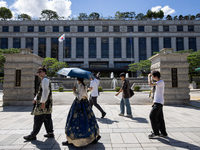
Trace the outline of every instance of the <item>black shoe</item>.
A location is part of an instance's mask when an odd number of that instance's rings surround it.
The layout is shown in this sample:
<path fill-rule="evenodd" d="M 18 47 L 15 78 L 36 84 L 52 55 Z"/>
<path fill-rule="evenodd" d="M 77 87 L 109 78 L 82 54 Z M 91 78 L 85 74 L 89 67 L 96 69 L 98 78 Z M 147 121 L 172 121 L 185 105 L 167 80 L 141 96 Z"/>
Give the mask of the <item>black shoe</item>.
<path fill-rule="evenodd" d="M 62 142 L 63 147 L 64 146 L 69 145 L 74 145 L 72 143 L 68 143 L 68 141 L 64 142 Z"/>
<path fill-rule="evenodd" d="M 104 118 L 106 114 L 106 112 L 104 112 L 103 114 L 102 112 L 102 117 L 100 118 Z"/>
<path fill-rule="evenodd" d="M 149 139 L 152 139 L 157 138 L 161 135 L 156 135 L 155 133 L 151 132 L 152 133 L 148 135 Z"/>
<path fill-rule="evenodd" d="M 50 138 L 54 138 L 54 134 L 45 134 L 44 137 Z"/>
<path fill-rule="evenodd" d="M 36 140 L 36 136 L 28 135 L 29 136 L 24 136 L 23 138 L 28 141 Z"/>
<path fill-rule="evenodd" d="M 96 144 L 101 138 L 100 134 L 96 139 L 93 140 L 92 144 Z"/>

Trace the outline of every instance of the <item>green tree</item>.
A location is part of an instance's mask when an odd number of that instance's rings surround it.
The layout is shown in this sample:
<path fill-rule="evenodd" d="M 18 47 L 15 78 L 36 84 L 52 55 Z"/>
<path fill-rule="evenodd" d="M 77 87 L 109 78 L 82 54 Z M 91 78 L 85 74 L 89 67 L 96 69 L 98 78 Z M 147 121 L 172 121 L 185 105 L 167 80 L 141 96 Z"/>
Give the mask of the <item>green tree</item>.
<path fill-rule="evenodd" d="M 144 17 L 145 19 L 145 15 L 143 13 L 139 13 L 135 18 L 137 19 L 135 20 L 145 20 Z"/>
<path fill-rule="evenodd" d="M 57 62 L 59 61 L 55 58 L 46 57 L 44 61 L 43 62 L 43 67 L 44 65 L 47 69 L 47 75 L 50 76 L 57 76 L 56 73 L 58 71 L 63 68 L 67 68 L 68 66 L 66 62 Z"/>
<path fill-rule="evenodd" d="M 190 20 L 195 20 L 197 18 L 193 15 L 191 15 L 190 18 Z"/>
<path fill-rule="evenodd" d="M 118 11 L 115 13 L 115 19 L 117 20 L 121 20 L 123 17 L 123 13 L 122 13 Z"/>
<path fill-rule="evenodd" d="M 152 20 L 152 19 L 154 16 L 155 15 L 154 12 L 153 12 L 149 9 L 147 12 L 146 17 L 151 20 Z M 156 13 L 156 15 L 157 15 L 157 14 Z"/>
<path fill-rule="evenodd" d="M 178 20 L 178 16 L 176 16 L 178 15 L 174 16 L 173 20 Z"/>
<path fill-rule="evenodd" d="M 92 12 L 89 16 L 90 19 L 95 20 L 99 20 L 100 15 L 98 14 L 100 13 Z"/>
<path fill-rule="evenodd" d="M 183 20 L 189 20 L 190 16 L 189 18 L 189 15 L 187 15 L 183 17 Z"/>
<path fill-rule="evenodd" d="M 162 10 L 158 10 L 160 11 L 156 14 L 158 14 L 158 18 L 163 19 L 164 15 L 164 12 Z"/>
<path fill-rule="evenodd" d="M 167 15 L 166 19 L 168 20 L 172 20 L 172 19 L 171 15 Z"/>
<path fill-rule="evenodd" d="M 13 16 L 11 11 L 9 11 L 11 10 L 5 7 L 1 7 L 0 10 L 0 18 L 1 18 L 5 21 L 7 19 L 11 19 Z"/>
<path fill-rule="evenodd" d="M 18 15 L 18 19 L 23 19 L 23 21 L 30 21 L 31 20 L 31 16 L 30 16 L 27 14 L 23 14 L 25 13 Z"/>
<path fill-rule="evenodd" d="M 183 20 L 183 16 L 181 15 L 180 14 L 178 20 Z"/>
<path fill-rule="evenodd" d="M 54 19 L 59 20 L 59 16 L 58 16 L 57 12 L 50 10 L 42 10 L 41 15 L 42 15 L 42 19 L 43 18 L 46 20 L 56 20 Z"/>
<path fill-rule="evenodd" d="M 144 74 L 149 73 L 151 64 L 150 60 L 141 60 L 140 62 L 136 63 L 129 64 L 129 68 L 128 71 L 135 72 L 138 70 L 142 72 L 142 74 Z"/>
<path fill-rule="evenodd" d="M 85 13 L 79 13 L 78 19 L 81 20 L 87 20 L 88 18 L 87 14 Z"/>
<path fill-rule="evenodd" d="M 131 19 L 131 20 L 135 18 L 136 15 L 135 12 L 131 12 L 130 11 L 129 16 Z"/>
<path fill-rule="evenodd" d="M 196 15 L 196 19 L 200 19 L 200 13 L 199 13 L 197 14 Z"/>

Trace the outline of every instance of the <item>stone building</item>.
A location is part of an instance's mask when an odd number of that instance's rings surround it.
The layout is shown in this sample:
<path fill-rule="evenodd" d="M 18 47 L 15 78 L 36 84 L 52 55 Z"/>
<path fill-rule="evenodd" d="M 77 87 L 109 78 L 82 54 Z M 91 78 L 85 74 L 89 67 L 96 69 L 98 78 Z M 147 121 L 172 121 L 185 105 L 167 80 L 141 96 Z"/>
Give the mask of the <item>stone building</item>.
<path fill-rule="evenodd" d="M 159 51 L 164 48 L 173 48 L 175 51 L 192 49 L 195 51 L 200 50 L 200 20 L 157 20 L 139 21 L 135 20 L 125 21 L 110 20 L 98 21 L 88 21 L 66 20 L 61 21 L 0 21 L 0 49 L 9 48 L 29 48 L 33 50 L 33 53 L 45 58 L 48 57 L 57 58 L 59 61 L 68 63 L 70 67 L 80 67 L 92 71 L 100 71 L 102 76 L 108 76 L 112 71 L 116 75 L 123 71 L 127 71 L 128 64 L 142 60 L 148 59 L 153 53 Z M 58 43 L 58 38 L 65 32 L 65 41 L 62 43 Z M 133 76 L 137 76 L 135 73 Z"/>

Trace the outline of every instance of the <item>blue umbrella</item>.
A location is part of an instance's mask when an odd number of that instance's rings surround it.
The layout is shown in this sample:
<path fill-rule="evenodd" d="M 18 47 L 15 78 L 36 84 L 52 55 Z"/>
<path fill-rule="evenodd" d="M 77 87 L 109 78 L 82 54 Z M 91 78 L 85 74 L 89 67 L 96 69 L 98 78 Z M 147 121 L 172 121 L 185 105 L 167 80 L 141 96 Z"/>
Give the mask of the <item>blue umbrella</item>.
<path fill-rule="evenodd" d="M 89 79 L 93 79 L 94 78 L 93 74 L 89 71 L 84 70 L 79 68 L 63 68 L 56 73 L 58 74 L 66 76 L 76 77 Z"/>

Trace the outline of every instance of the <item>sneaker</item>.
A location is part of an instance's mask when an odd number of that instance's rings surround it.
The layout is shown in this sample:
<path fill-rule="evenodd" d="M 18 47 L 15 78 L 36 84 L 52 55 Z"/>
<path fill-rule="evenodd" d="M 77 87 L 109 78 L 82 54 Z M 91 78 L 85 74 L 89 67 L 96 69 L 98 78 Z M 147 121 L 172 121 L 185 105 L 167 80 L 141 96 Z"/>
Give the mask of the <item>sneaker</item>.
<path fill-rule="evenodd" d="M 50 133 L 46 134 L 43 136 L 49 138 L 54 138 L 54 134 L 48 134 Z"/>
<path fill-rule="evenodd" d="M 134 117 L 131 115 L 126 115 L 126 117 L 130 118 Z"/>
<path fill-rule="evenodd" d="M 120 116 L 124 116 L 124 114 L 120 113 L 121 114 L 117 114 Z"/>
<path fill-rule="evenodd" d="M 102 117 L 100 118 L 104 118 L 106 114 L 106 112 L 104 112 L 103 114 L 102 112 Z"/>
<path fill-rule="evenodd" d="M 27 136 L 22 137 L 27 141 L 29 141 L 36 140 L 36 136 L 29 135 Z"/>
<path fill-rule="evenodd" d="M 168 137 L 168 134 L 162 134 L 161 132 L 160 136 L 163 137 Z"/>
<path fill-rule="evenodd" d="M 150 135 L 148 135 L 149 139 L 152 139 L 160 137 L 158 136 L 160 135 L 155 135 L 152 131 Z"/>

